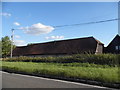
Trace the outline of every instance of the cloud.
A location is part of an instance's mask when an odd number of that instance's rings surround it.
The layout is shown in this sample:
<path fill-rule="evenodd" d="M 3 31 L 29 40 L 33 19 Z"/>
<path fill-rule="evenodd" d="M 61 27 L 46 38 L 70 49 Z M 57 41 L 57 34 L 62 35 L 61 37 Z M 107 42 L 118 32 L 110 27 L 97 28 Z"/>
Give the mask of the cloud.
<path fill-rule="evenodd" d="M 14 44 L 17 46 L 25 46 L 26 44 L 24 40 L 14 40 Z"/>
<path fill-rule="evenodd" d="M 20 23 L 16 22 L 12 23 L 17 26 L 20 26 Z"/>
<path fill-rule="evenodd" d="M 8 17 L 12 16 L 11 15 L 10 13 L 2 12 L 4 13 L 0 13 L 0 15 Z"/>
<path fill-rule="evenodd" d="M 45 37 L 45 39 L 64 39 L 64 36 L 51 36 L 49 37 Z"/>
<path fill-rule="evenodd" d="M 19 35 L 15 35 L 15 38 L 20 38 L 20 36 Z"/>
<path fill-rule="evenodd" d="M 23 29 L 25 33 L 33 35 L 37 35 L 46 34 L 51 32 L 55 29 L 51 26 L 44 25 L 40 23 L 36 23 L 38 24 L 33 24 L 32 26 L 28 27 L 22 27 L 19 29 Z"/>

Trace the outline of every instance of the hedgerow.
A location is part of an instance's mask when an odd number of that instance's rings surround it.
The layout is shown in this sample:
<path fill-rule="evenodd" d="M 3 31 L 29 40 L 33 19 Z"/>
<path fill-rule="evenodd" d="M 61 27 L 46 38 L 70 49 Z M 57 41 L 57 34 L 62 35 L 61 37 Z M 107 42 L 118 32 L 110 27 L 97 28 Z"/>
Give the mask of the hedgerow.
<path fill-rule="evenodd" d="M 64 56 L 58 57 L 49 56 L 47 57 L 31 57 L 23 56 L 19 57 L 7 58 L 3 58 L 2 61 L 16 62 L 20 61 L 18 62 L 47 62 L 62 63 L 71 63 L 75 62 L 86 63 L 98 64 L 103 65 L 118 66 L 120 63 L 119 58 L 120 60 L 120 54 L 96 54 L 98 55 L 92 54 L 77 54 L 75 55 Z"/>

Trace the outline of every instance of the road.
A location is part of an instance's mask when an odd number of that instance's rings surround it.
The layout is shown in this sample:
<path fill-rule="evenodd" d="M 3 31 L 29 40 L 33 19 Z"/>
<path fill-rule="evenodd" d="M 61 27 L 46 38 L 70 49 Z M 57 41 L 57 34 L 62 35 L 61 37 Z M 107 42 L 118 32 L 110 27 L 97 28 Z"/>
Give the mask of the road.
<path fill-rule="evenodd" d="M 79 83 L 66 81 L 53 79 L 39 77 L 24 75 L 10 73 L 2 72 L 2 88 L 95 88 L 99 89 L 97 88 L 105 89 L 105 87 L 101 87 L 92 85 L 90 85 Z"/>

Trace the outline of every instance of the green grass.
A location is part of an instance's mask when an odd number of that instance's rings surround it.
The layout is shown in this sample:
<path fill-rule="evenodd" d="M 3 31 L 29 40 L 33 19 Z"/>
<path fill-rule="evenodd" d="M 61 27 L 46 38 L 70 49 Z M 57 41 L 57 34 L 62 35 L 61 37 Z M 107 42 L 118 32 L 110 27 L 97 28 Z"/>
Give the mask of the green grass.
<path fill-rule="evenodd" d="M 9 62 L 3 61 L 2 64 L 2 68 L 4 69 L 16 71 L 21 72 L 31 73 L 32 75 L 32 73 L 40 75 L 48 75 L 64 77 L 79 78 L 85 79 L 94 80 L 105 82 L 116 83 L 120 83 L 120 79 L 117 77 L 119 77 L 118 72 L 118 67 L 112 67 L 108 65 L 101 65 L 85 63 L 43 63 L 27 62 Z"/>

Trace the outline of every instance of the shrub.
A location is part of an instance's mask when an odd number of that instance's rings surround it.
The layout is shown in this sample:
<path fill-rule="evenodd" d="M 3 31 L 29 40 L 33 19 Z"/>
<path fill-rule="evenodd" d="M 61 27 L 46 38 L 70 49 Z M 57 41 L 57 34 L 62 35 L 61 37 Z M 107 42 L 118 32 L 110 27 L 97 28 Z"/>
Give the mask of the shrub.
<path fill-rule="evenodd" d="M 71 63 L 75 62 L 86 63 L 98 64 L 103 65 L 118 66 L 120 64 L 119 59 L 120 58 L 120 54 L 96 54 L 98 55 L 92 54 L 78 54 L 74 55 L 64 56 L 58 57 L 54 57 L 50 56 L 46 57 L 30 57 L 22 56 L 20 57 L 6 58 L 1 59 L 4 61 L 15 62 L 19 62 L 17 61 L 22 62 L 47 62 L 62 63 Z"/>

